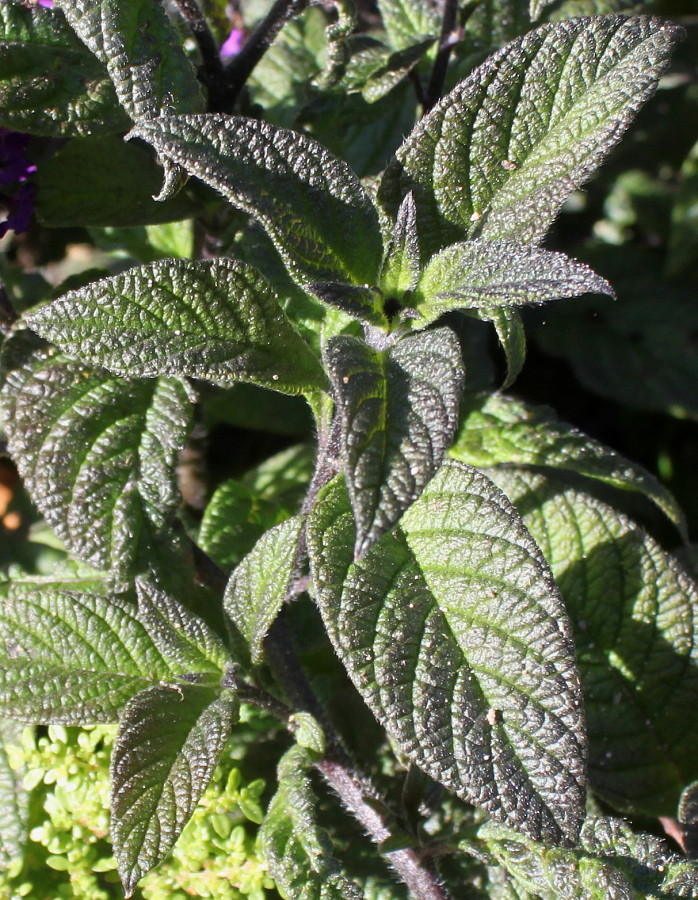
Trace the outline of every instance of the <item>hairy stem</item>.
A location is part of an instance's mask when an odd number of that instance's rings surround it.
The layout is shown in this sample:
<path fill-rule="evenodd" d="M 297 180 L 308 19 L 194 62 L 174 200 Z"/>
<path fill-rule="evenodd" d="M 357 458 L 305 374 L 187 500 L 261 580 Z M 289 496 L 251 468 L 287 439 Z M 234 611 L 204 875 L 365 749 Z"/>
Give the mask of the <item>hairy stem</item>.
<path fill-rule="evenodd" d="M 230 111 L 248 78 L 283 26 L 306 8 L 308 0 L 275 0 L 269 12 L 246 42 L 239 53 L 225 66 L 226 98 L 226 111 Z"/>
<path fill-rule="evenodd" d="M 266 658 L 279 684 L 283 687 L 292 706 L 312 714 L 322 726 L 325 733 L 327 748 L 326 756 L 315 765 L 317 769 L 375 843 L 379 845 L 395 833 L 396 827 L 388 810 L 380 810 L 380 794 L 367 778 L 358 773 L 341 740 L 332 727 L 326 714 L 305 675 L 293 646 L 288 626 L 282 613 L 273 626 L 265 642 Z M 385 853 L 386 860 L 398 876 L 408 887 L 414 900 L 449 900 L 436 875 L 412 848 Z"/>

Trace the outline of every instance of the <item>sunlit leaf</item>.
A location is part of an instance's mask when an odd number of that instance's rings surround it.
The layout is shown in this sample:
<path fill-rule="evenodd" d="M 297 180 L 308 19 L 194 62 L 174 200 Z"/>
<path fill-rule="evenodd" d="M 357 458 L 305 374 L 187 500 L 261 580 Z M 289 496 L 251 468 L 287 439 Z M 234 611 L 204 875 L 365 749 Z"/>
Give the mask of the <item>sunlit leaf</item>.
<path fill-rule="evenodd" d="M 580 689 L 569 625 L 558 592 L 538 548 L 501 492 L 474 469 L 449 460 L 391 532 L 386 533 L 354 563 L 355 532 L 346 489 L 339 478 L 322 491 L 308 522 L 308 541 L 315 594 L 329 635 L 353 682 L 400 750 L 431 776 L 469 802 L 482 806 L 491 816 L 545 842 L 575 841 L 583 814 L 585 783 L 585 740 Z"/>

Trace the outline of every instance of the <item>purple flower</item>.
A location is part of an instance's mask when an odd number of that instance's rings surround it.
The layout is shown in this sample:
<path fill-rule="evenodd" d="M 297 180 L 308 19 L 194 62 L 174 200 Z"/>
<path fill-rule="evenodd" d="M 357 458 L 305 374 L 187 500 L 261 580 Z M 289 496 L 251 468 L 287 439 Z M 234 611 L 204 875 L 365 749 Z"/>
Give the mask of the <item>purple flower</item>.
<path fill-rule="evenodd" d="M 36 170 L 36 166 L 26 159 L 25 152 L 30 139 L 29 135 L 16 132 L 0 127 L 0 185 L 7 186 L 8 190 L 3 190 L 0 196 L 0 202 L 7 211 L 7 217 L 0 225 L 0 238 L 10 230 L 20 233 L 27 230 L 34 206 L 34 186 L 25 182 Z"/>
<path fill-rule="evenodd" d="M 0 201 L 7 211 L 7 218 L 0 223 L 0 238 L 4 237 L 11 229 L 16 233 L 21 233 L 27 231 L 34 208 L 34 199 L 35 189 L 33 185 L 23 184 L 15 196 L 3 196 Z"/>
<path fill-rule="evenodd" d="M 229 59 L 237 55 L 240 51 L 244 42 L 244 33 L 242 29 L 233 27 L 228 37 L 220 47 L 220 54 L 223 59 Z"/>
<path fill-rule="evenodd" d="M 53 8 L 54 5 L 53 0 L 37 0 L 38 5 L 39 5 L 46 8 Z"/>

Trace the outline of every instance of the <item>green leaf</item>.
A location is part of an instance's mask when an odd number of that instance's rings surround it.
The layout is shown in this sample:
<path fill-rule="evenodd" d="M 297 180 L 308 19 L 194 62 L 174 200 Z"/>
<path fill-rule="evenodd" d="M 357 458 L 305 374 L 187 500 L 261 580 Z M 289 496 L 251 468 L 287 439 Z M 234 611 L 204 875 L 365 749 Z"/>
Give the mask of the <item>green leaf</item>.
<path fill-rule="evenodd" d="M 132 604 L 114 598 L 49 588 L 39 582 L 16 585 L 0 584 L 0 652 L 2 656 L 0 671 L 0 711 L 18 720 L 33 723 L 81 724 L 116 721 L 122 708 L 135 694 L 164 678 L 172 677 L 172 667 L 154 643 Z"/>
<path fill-rule="evenodd" d="M 342 462 L 357 528 L 355 551 L 359 557 L 387 530 L 395 524 L 406 509 L 418 498 L 424 487 L 440 466 L 455 429 L 464 373 L 458 340 L 449 328 L 406 336 L 387 351 L 377 350 L 350 336 L 335 337 L 327 344 L 326 359 L 341 421 Z"/>
<path fill-rule="evenodd" d="M 197 543 L 224 571 L 231 571 L 252 549 L 263 533 L 288 517 L 290 512 L 278 503 L 264 498 L 235 479 L 229 479 L 217 488 L 204 512 Z"/>
<path fill-rule="evenodd" d="M 37 4 L 25 5 L 17 0 L 6 0 L 0 6 L 0 124 L 8 129 L 55 137 L 125 131 L 129 125 L 129 120 L 120 107 L 112 84 L 105 68 L 75 35 L 59 11 L 41 7 Z"/>
<path fill-rule="evenodd" d="M 159 0 L 131 0 L 127 3 L 116 0 L 55 0 L 55 4 L 63 13 L 74 30 L 89 49 L 106 67 L 121 104 L 132 119 L 151 118 L 174 112 L 189 113 L 202 111 L 205 105 L 193 66 L 186 57 L 176 32 Z"/>
<path fill-rule="evenodd" d="M 226 257 L 207 261 L 163 260 L 91 284 L 80 290 L 72 291 L 27 316 L 28 326 L 72 355 L 126 377 L 172 375 L 200 378 L 225 386 L 244 380 L 292 394 L 326 386 L 320 363 L 288 321 L 271 286 L 257 270 Z"/>
<path fill-rule="evenodd" d="M 570 20 L 557 24 L 545 25 L 494 54 L 436 106 L 410 134 L 383 176 L 378 199 L 393 219 L 405 194 L 413 190 L 418 214 L 418 229 L 425 259 L 447 245 L 465 238 L 514 239 L 529 242 L 541 240 L 568 195 L 593 173 L 653 91 L 682 30 L 656 19 L 615 16 Z"/>
<path fill-rule="evenodd" d="M 223 643 L 204 622 L 162 591 L 142 579 L 136 581 L 139 617 L 148 631 L 150 637 L 174 671 L 180 674 L 207 673 L 222 674 L 230 664 L 230 657 Z"/>
<path fill-rule="evenodd" d="M 490 307 L 481 309 L 467 311 L 468 315 L 479 320 L 491 322 L 494 326 L 501 346 L 504 352 L 507 366 L 507 376 L 501 385 L 500 390 L 505 390 L 513 384 L 522 370 L 526 356 L 526 336 L 521 316 L 516 309 L 508 307 Z"/>
<path fill-rule="evenodd" d="M 429 0 L 379 0 L 378 6 L 385 29 L 391 46 L 398 51 L 415 43 L 421 37 L 430 36 L 439 36 L 441 29 L 440 17 L 435 4 Z"/>
<path fill-rule="evenodd" d="M 671 850 L 666 842 L 648 834 L 634 834 L 624 821 L 608 817 L 592 817 L 585 822 L 580 837 L 580 847 L 575 849 L 550 848 L 525 839 L 503 826 L 487 823 L 478 831 L 489 851 L 513 878 L 515 890 L 524 892 L 513 896 L 532 896 L 549 900 L 634 900 L 647 897 L 669 900 L 698 896 L 698 863 L 687 860 Z"/>
<path fill-rule="evenodd" d="M 283 755 L 278 767 L 278 789 L 271 802 L 259 832 L 263 854 L 278 890 L 284 900 L 360 900 L 364 896 L 356 884 L 342 875 L 339 864 L 333 857 L 329 835 L 318 825 L 316 808 L 317 804 L 307 772 L 311 761 L 307 750 L 295 745 Z"/>
<path fill-rule="evenodd" d="M 242 480 L 245 485 L 263 499 L 272 499 L 285 502 L 289 496 L 295 500 L 300 500 L 305 492 L 305 488 L 312 476 L 314 470 L 315 450 L 306 444 L 298 444 L 274 455 L 247 472 Z"/>
<path fill-rule="evenodd" d="M 335 15 L 325 29 L 326 43 L 325 57 L 323 70 L 317 75 L 312 85 L 321 91 L 326 91 L 338 84 L 344 74 L 349 54 L 348 38 L 352 31 L 356 28 L 358 16 L 356 0 L 330 0 L 329 7 L 334 9 Z"/>
<path fill-rule="evenodd" d="M 298 563 L 300 540 L 305 517 L 296 516 L 271 529 L 263 535 L 235 570 L 227 585 L 224 597 L 225 610 L 250 647 L 252 662 L 259 665 L 263 660 L 263 641 L 287 598 L 292 579 Z"/>
<path fill-rule="evenodd" d="M 434 37 L 429 37 L 394 52 L 386 52 L 376 60 L 377 64 L 365 82 L 361 89 L 362 96 L 370 103 L 374 103 L 381 99 L 389 93 L 408 76 L 411 71 L 420 63 L 434 43 Z"/>
<path fill-rule="evenodd" d="M 676 526 L 680 533 L 687 539 L 687 528 L 683 512 L 670 492 L 652 475 L 640 466 L 572 426 L 558 420 L 552 410 L 502 395 L 470 394 L 461 405 L 461 418 L 458 433 L 448 452 L 454 458 L 479 468 L 503 464 L 561 469 L 603 482 L 625 491 L 639 492 L 650 498 Z"/>
<path fill-rule="evenodd" d="M 559 253 L 512 241 L 475 240 L 451 245 L 431 259 L 421 276 L 411 300 L 426 325 L 452 309 L 490 308 L 540 304 L 548 301 L 590 293 L 599 293 L 615 296 L 612 287 L 586 265 Z"/>
<path fill-rule="evenodd" d="M 130 226 L 182 219 L 196 211 L 199 205 L 186 193 L 157 204 L 152 196 L 161 188 L 162 172 L 152 157 L 142 146 L 126 144 L 118 138 L 109 135 L 70 140 L 52 156 L 41 163 L 33 180 L 36 185 L 36 216 L 47 227 Z"/>
<path fill-rule="evenodd" d="M 417 232 L 417 214 L 412 193 L 409 193 L 402 202 L 398 212 L 391 244 L 381 276 L 381 288 L 386 297 L 401 301 L 405 293 L 415 289 L 419 281 L 421 268 L 420 261 L 419 239 Z"/>
<path fill-rule="evenodd" d="M 112 759 L 111 837 L 120 877 L 127 897 L 131 897 L 139 880 L 162 860 L 176 842 L 211 779 L 237 715 L 237 704 L 231 692 L 199 685 L 180 683 L 158 685 L 141 692 L 124 709 Z"/>
<path fill-rule="evenodd" d="M 488 469 L 488 473 L 518 508 L 528 529 L 543 551 L 561 591 L 573 625 L 584 692 L 589 742 L 589 778 L 593 789 L 616 809 L 651 815 L 673 815 L 683 786 L 698 775 L 698 758 L 694 750 L 698 739 L 698 621 L 694 613 L 698 600 L 698 588 L 677 561 L 663 551 L 650 536 L 614 508 L 549 475 L 508 468 Z"/>
<path fill-rule="evenodd" d="M 142 551 L 150 553 L 168 530 L 181 500 L 174 480 L 178 456 L 187 439 L 192 421 L 191 395 L 187 386 L 175 378 L 131 382 L 65 358 L 24 331 L 3 345 L 3 413 L 9 448 L 35 504 L 73 554 L 97 568 L 112 571 L 116 578 L 126 577 L 138 566 Z"/>
<path fill-rule="evenodd" d="M 330 282 L 316 282 L 305 285 L 305 289 L 325 303 L 336 308 L 353 317 L 380 327 L 387 328 L 388 324 L 383 311 L 382 295 L 378 288 L 365 285 L 349 285 L 344 283 Z"/>
<path fill-rule="evenodd" d="M 322 281 L 348 281 L 355 284 L 375 283 L 382 255 L 382 244 L 376 210 L 357 178 L 345 163 L 334 157 L 317 142 L 300 134 L 250 119 L 209 114 L 205 116 L 173 116 L 140 124 L 130 133 L 152 144 L 162 159 L 178 164 L 220 192 L 231 203 L 254 216 L 269 234 L 293 277 L 300 284 Z"/>
<path fill-rule="evenodd" d="M 580 688 L 569 625 L 562 602 L 542 555 L 504 495 L 485 476 L 462 464 L 448 460 L 403 517 L 397 529 L 382 536 L 358 562 L 353 562 L 354 530 L 346 489 L 338 478 L 322 491 L 308 521 L 308 542 L 314 586 L 323 619 L 336 650 L 360 693 L 401 751 L 437 781 L 493 816 L 537 839 L 554 843 L 576 840 L 583 813 L 586 778 L 584 729 Z"/>
<path fill-rule="evenodd" d="M 29 795 L 21 783 L 24 773 L 21 769 L 16 771 L 11 767 L 7 749 L 8 745 L 19 746 L 23 726 L 9 719 L 0 719 L 0 865 L 5 872 L 12 863 L 16 868 L 20 865 L 24 854 L 25 846 L 28 841 Z"/>

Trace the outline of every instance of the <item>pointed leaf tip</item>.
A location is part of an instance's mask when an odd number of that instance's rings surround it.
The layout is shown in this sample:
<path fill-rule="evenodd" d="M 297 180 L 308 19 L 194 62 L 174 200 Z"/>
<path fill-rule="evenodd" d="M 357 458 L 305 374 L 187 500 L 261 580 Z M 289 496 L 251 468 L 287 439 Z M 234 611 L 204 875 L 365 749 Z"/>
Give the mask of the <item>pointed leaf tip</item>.
<path fill-rule="evenodd" d="M 355 530 L 347 493 L 340 477 L 322 491 L 308 521 L 308 544 L 316 599 L 332 642 L 359 692 L 401 750 L 420 768 L 464 799 L 536 840 L 552 843 L 575 843 L 584 814 L 586 782 L 586 745 L 581 688 L 569 623 L 561 599 L 543 557 L 508 500 L 485 476 L 464 465 L 447 461 L 393 531 L 385 533 L 357 563 L 353 558 Z"/>
<path fill-rule="evenodd" d="M 656 18 L 615 15 L 574 18 L 543 26 L 508 44 L 471 73 L 415 127 L 384 172 L 377 198 L 393 221 L 404 195 L 414 191 L 423 261 L 449 243 L 473 237 L 517 239 L 531 243 L 542 239 L 567 197 L 595 171 L 655 89 L 683 29 Z"/>

